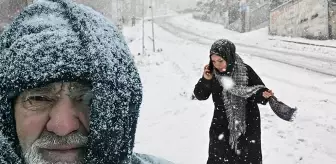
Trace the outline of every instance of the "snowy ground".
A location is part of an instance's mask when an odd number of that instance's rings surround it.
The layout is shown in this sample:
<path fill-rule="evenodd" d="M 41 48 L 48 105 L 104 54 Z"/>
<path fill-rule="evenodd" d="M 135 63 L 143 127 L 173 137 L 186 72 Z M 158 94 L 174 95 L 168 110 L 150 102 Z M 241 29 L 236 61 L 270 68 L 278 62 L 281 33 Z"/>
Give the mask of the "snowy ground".
<path fill-rule="evenodd" d="M 178 30 L 174 35 L 155 25 L 156 49 L 163 48 L 162 52 L 153 53 L 150 39 L 151 33 L 151 25 L 146 23 L 145 27 L 147 55 L 136 55 L 141 52 L 141 25 L 134 27 L 125 27 L 124 32 L 139 69 L 144 87 L 144 97 L 136 136 L 135 151 L 154 155 L 165 158 L 179 164 L 205 164 L 207 159 L 208 139 L 208 131 L 213 112 L 213 105 L 211 99 L 204 101 L 193 101 L 189 99 L 194 86 L 202 74 L 203 65 L 208 62 L 208 50 L 211 43 L 198 42 L 205 38 L 200 35 L 197 41 L 192 41 L 187 37 L 179 35 Z M 336 163 L 336 150 L 334 142 L 336 138 L 336 77 L 303 69 L 285 64 L 289 58 L 280 58 L 286 62 L 282 63 L 256 56 L 256 52 L 263 56 L 265 50 L 254 48 L 253 53 L 249 53 L 248 48 L 241 46 L 238 51 L 245 48 L 244 52 L 240 53 L 245 62 L 252 66 L 261 77 L 266 85 L 273 90 L 278 98 L 292 106 L 297 106 L 300 110 L 294 123 L 285 122 L 274 115 L 268 105 L 260 107 L 262 118 L 262 143 L 264 164 L 313 164 L 319 163 L 330 164 Z M 232 37 L 241 38 L 238 33 L 220 29 L 211 32 Z M 202 29 L 196 30 L 200 34 L 204 34 L 207 29 L 213 28 L 213 24 L 197 22 Z M 313 58 L 305 58 L 304 62 L 314 63 Z M 324 57 L 333 59 L 332 54 L 324 53 Z M 329 67 L 321 67 L 326 72 L 330 72 Z M 266 35 L 257 38 L 268 40 Z M 250 37 L 243 42 L 253 42 Z M 270 46 L 262 46 L 270 49 L 274 48 L 271 43 Z M 184 19 L 184 16 L 172 18 Z M 289 55 L 293 50 L 287 50 Z M 334 65 L 332 60 L 329 65 Z M 311 54 L 317 53 L 312 50 Z"/>

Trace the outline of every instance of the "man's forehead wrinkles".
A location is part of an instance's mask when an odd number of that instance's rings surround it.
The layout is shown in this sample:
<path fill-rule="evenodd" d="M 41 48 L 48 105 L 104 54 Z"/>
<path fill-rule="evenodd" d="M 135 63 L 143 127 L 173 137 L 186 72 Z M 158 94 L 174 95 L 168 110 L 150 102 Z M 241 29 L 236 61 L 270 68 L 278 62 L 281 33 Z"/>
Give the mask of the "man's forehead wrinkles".
<path fill-rule="evenodd" d="M 41 87 L 30 89 L 27 91 L 32 92 L 58 92 L 63 90 L 67 87 L 65 87 L 66 85 L 60 82 L 61 83 L 54 83 L 46 85 Z"/>
<path fill-rule="evenodd" d="M 87 85 L 76 82 L 55 82 L 41 87 L 30 89 L 25 91 L 26 94 L 41 93 L 60 94 L 61 92 L 74 93 L 86 91 L 91 90 L 91 89 L 90 85 Z"/>
<path fill-rule="evenodd" d="M 32 92 L 51 92 L 55 90 L 56 90 L 56 85 L 55 84 L 51 84 L 49 85 L 48 85 L 36 88 L 30 89 L 27 91 Z"/>

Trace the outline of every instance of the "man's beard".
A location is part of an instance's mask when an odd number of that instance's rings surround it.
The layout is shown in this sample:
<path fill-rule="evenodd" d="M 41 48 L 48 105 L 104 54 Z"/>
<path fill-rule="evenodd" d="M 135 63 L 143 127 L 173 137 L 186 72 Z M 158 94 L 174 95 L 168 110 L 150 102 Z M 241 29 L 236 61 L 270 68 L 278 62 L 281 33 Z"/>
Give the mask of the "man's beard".
<path fill-rule="evenodd" d="M 85 149 L 87 142 L 88 138 L 82 134 L 78 132 L 62 137 L 46 132 L 44 132 L 31 146 L 26 148 L 23 152 L 24 157 L 27 164 L 78 164 L 82 164 L 83 162 Z M 61 161 L 49 161 L 44 158 L 41 149 L 50 147 L 54 146 L 58 146 L 56 145 L 76 145 L 82 148 L 84 150 L 79 153 L 78 152 L 78 157 L 76 161 L 71 162 Z"/>

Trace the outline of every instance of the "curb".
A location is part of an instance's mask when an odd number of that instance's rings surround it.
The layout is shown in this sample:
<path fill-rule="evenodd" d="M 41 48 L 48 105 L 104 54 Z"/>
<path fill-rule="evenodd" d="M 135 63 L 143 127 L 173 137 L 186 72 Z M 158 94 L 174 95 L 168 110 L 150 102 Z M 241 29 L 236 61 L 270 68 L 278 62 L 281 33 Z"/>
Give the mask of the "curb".
<path fill-rule="evenodd" d="M 334 48 L 336 49 L 336 46 L 326 45 L 318 44 L 303 42 L 297 41 L 293 41 L 281 39 L 267 38 L 270 40 L 277 40 L 285 42 L 293 43 L 307 45 L 317 46 L 321 47 Z"/>

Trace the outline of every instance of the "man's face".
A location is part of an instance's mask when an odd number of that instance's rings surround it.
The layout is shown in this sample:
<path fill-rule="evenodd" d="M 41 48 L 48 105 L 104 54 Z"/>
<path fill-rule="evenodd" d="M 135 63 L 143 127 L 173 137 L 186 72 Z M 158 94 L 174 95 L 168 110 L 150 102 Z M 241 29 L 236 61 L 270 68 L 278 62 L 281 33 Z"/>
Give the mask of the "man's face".
<path fill-rule="evenodd" d="M 78 164 L 82 163 L 86 149 L 87 138 L 89 131 L 89 108 L 92 96 L 90 91 L 91 87 L 74 82 L 72 83 L 68 82 L 66 83 L 53 83 L 46 86 L 25 91 L 19 95 L 15 102 L 15 111 L 16 129 L 24 157 L 28 164 L 35 164 L 40 163 L 47 164 L 51 163 L 72 164 Z"/>

